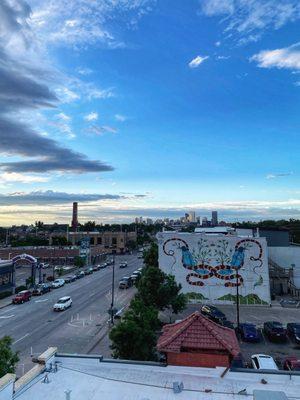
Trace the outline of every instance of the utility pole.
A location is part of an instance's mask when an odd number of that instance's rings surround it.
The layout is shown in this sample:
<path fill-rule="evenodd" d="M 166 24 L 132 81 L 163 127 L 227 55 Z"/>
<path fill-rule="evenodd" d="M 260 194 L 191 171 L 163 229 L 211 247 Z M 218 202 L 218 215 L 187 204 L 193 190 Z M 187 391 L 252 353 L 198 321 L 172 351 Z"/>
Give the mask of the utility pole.
<path fill-rule="evenodd" d="M 113 261 L 112 278 L 112 292 L 111 305 L 110 309 L 111 319 L 111 323 L 113 326 L 114 322 L 114 290 L 115 272 L 115 254 L 116 250 L 115 247 L 112 251 L 113 255 Z"/>
<path fill-rule="evenodd" d="M 239 304 L 239 285 L 238 272 L 238 268 L 236 268 L 236 305 L 237 323 L 237 330 L 239 333 L 240 325 L 240 321 Z"/>

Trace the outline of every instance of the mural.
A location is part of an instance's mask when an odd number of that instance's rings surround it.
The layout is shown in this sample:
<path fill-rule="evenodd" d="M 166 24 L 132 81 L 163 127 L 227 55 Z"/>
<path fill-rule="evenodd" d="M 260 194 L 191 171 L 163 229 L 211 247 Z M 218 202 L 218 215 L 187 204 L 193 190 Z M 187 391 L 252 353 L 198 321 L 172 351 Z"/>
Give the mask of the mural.
<path fill-rule="evenodd" d="M 244 238 L 233 236 L 211 236 L 203 234 L 191 233 L 164 232 L 157 235 L 159 246 L 159 264 L 161 269 L 168 273 L 175 275 L 177 281 L 182 284 L 184 293 L 189 293 L 189 299 L 204 299 L 222 302 L 233 302 L 236 294 L 236 287 L 239 286 L 240 299 L 242 303 L 249 303 L 249 304 L 270 302 L 268 267 L 267 256 L 267 246 L 264 238 Z"/>

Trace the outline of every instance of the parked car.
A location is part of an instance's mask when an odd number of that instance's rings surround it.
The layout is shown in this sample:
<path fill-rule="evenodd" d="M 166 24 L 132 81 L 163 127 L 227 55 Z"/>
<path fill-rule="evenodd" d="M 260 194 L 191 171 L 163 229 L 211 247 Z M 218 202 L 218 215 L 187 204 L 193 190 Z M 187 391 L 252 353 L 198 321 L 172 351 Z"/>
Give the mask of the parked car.
<path fill-rule="evenodd" d="M 254 369 L 256 369 L 261 370 L 259 369 L 268 370 L 277 370 L 279 369 L 274 360 L 271 356 L 262 354 L 255 354 L 251 356 L 251 362 Z"/>
<path fill-rule="evenodd" d="M 80 271 L 80 272 L 75 273 L 76 279 L 79 279 L 84 277 L 85 275 L 84 271 Z"/>
<path fill-rule="evenodd" d="M 290 356 L 286 358 L 285 359 L 283 362 L 283 369 L 285 370 L 296 371 L 300 371 L 300 359 L 294 356 Z"/>
<path fill-rule="evenodd" d="M 119 268 L 125 268 L 129 265 L 128 264 L 125 260 L 125 262 L 122 262 L 119 266 Z"/>
<path fill-rule="evenodd" d="M 143 253 L 139 253 L 137 257 L 138 259 L 142 259 L 143 257 Z"/>
<path fill-rule="evenodd" d="M 260 335 L 255 325 L 250 323 L 241 323 L 240 326 L 238 334 L 239 333 L 241 337 L 241 338 L 243 341 L 252 342 L 259 342 L 260 340 Z"/>
<path fill-rule="evenodd" d="M 131 279 L 131 277 L 124 277 L 120 280 L 119 284 L 119 288 L 122 289 L 127 289 L 133 285 L 133 283 Z"/>
<path fill-rule="evenodd" d="M 99 269 L 105 269 L 107 267 L 107 263 L 103 263 L 99 265 Z"/>
<path fill-rule="evenodd" d="M 87 275 L 93 274 L 93 268 L 91 267 L 89 268 L 88 268 L 84 270 L 84 274 Z"/>
<path fill-rule="evenodd" d="M 12 303 L 15 304 L 20 304 L 30 300 L 32 293 L 31 295 L 31 291 L 27 290 L 24 290 L 15 295 L 16 296 L 12 299 Z"/>
<path fill-rule="evenodd" d="M 296 323 L 288 323 L 287 326 L 287 334 L 296 344 L 300 344 L 300 324 Z"/>
<path fill-rule="evenodd" d="M 223 320 L 226 320 L 226 317 L 224 313 L 220 311 L 217 307 L 209 305 L 203 305 L 200 310 L 203 315 L 207 316 L 207 317 L 215 322 L 219 322 Z"/>
<path fill-rule="evenodd" d="M 218 323 L 223 326 L 231 329 L 234 329 L 234 324 L 230 321 L 226 319 L 220 319 Z"/>
<path fill-rule="evenodd" d="M 53 281 L 52 284 L 52 288 L 58 288 L 64 286 L 65 282 L 65 280 L 63 279 L 57 279 Z"/>
<path fill-rule="evenodd" d="M 68 276 L 64 278 L 65 282 L 66 283 L 70 283 L 75 281 L 76 280 L 76 276 L 74 275 L 70 276 Z"/>
<path fill-rule="evenodd" d="M 32 292 L 32 296 L 38 296 L 51 291 L 51 287 L 50 284 L 40 284 L 36 286 L 35 287 Z"/>
<path fill-rule="evenodd" d="M 95 265 L 94 267 L 93 265 L 93 272 L 95 272 L 99 271 L 100 267 L 99 269 L 99 265 Z"/>
<path fill-rule="evenodd" d="M 115 262 L 113 261 L 115 260 L 111 259 L 106 262 L 107 266 L 111 265 Z"/>
<path fill-rule="evenodd" d="M 242 354 L 239 354 L 233 358 L 230 366 L 232 367 L 230 368 L 245 368 L 245 364 Z"/>
<path fill-rule="evenodd" d="M 264 332 L 268 339 L 272 341 L 286 341 L 287 336 L 286 335 L 286 331 L 283 327 L 281 323 L 276 321 L 268 321 L 264 323 Z"/>
<path fill-rule="evenodd" d="M 58 302 L 54 304 L 53 309 L 55 311 L 63 311 L 72 306 L 72 301 L 71 297 L 67 296 L 65 296 L 61 298 L 57 301 Z"/>

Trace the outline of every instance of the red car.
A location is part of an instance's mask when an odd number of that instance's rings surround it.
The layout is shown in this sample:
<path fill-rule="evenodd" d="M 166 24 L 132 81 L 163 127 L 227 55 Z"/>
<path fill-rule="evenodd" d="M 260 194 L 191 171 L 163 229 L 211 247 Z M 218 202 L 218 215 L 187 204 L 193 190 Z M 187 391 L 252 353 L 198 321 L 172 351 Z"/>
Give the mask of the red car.
<path fill-rule="evenodd" d="M 291 357 L 288 357 L 284 360 L 283 365 L 284 370 L 296 371 L 300 371 L 300 359 L 294 356 L 289 356 Z"/>
<path fill-rule="evenodd" d="M 13 298 L 12 303 L 14 304 L 18 304 L 23 303 L 30 300 L 32 294 L 31 291 L 27 290 L 25 290 L 20 292 Z"/>

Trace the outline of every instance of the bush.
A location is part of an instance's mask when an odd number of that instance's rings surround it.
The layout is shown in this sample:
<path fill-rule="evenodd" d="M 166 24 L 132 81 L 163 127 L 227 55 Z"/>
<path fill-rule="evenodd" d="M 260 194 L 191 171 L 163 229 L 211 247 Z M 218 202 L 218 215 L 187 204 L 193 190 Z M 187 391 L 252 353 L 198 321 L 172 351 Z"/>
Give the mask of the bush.
<path fill-rule="evenodd" d="M 19 285 L 21 286 L 16 287 L 15 292 L 16 294 L 22 291 L 27 289 L 28 288 L 24 285 Z"/>

